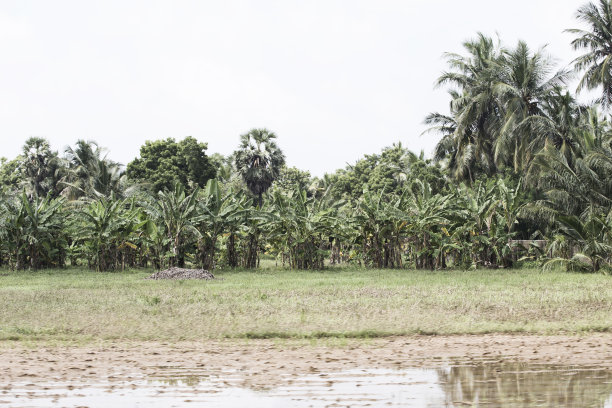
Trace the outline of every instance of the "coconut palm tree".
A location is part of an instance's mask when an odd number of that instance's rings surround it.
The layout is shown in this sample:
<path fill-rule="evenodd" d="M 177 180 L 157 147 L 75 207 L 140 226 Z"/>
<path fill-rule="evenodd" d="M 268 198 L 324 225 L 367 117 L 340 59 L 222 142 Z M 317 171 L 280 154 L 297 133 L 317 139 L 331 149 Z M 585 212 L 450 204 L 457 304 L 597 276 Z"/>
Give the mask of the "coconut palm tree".
<path fill-rule="evenodd" d="M 449 91 L 451 98 L 450 115 L 432 113 L 426 117 L 425 123 L 432 126 L 427 132 L 434 131 L 441 134 L 442 138 L 436 146 L 435 160 L 447 159 L 447 166 L 454 178 L 474 182 L 477 173 L 491 175 L 508 166 L 518 173 L 526 169 L 536 153 L 543 147 L 547 138 L 559 138 L 560 129 L 555 129 L 556 135 L 551 134 L 557 119 L 557 112 L 552 112 L 549 118 L 547 109 L 553 106 L 555 96 L 558 103 L 564 102 L 573 108 L 575 104 L 569 95 L 563 102 L 560 89 L 569 77 L 566 71 L 553 72 L 553 62 L 542 49 L 532 53 L 525 42 L 519 41 L 514 49 L 504 49 L 480 33 L 477 39 L 463 43 L 468 55 L 446 54 L 450 70 L 442 74 L 437 82 L 438 86 L 448 84 L 456 88 Z"/>
<path fill-rule="evenodd" d="M 285 162 L 284 154 L 275 142 L 276 136 L 274 133 L 266 129 L 253 129 L 246 133 L 240 136 L 240 147 L 234 154 L 234 160 L 236 168 L 246 184 L 250 192 L 258 198 L 258 206 L 262 207 L 262 196 L 271 186 L 274 180 L 278 178 L 281 169 Z"/>
<path fill-rule="evenodd" d="M 538 135 L 534 128 L 532 118 L 546 116 L 544 109 L 544 101 L 550 100 L 552 96 L 566 81 L 568 77 L 567 72 L 561 71 L 553 73 L 553 63 L 549 56 L 541 49 L 533 53 L 524 41 L 519 41 L 515 49 L 503 52 L 499 62 L 499 78 L 495 81 L 493 91 L 503 107 L 503 113 L 500 126 L 495 135 L 495 158 L 497 163 L 501 165 L 506 164 L 517 172 L 526 169 L 534 154 L 543 147 L 543 138 Z"/>
<path fill-rule="evenodd" d="M 580 7 L 576 14 L 576 18 L 587 25 L 589 29 L 571 29 L 565 30 L 577 36 L 571 43 L 575 50 L 587 50 L 584 54 L 574 60 L 574 67 L 576 71 L 585 71 L 578 85 L 578 91 L 585 89 L 590 90 L 601 88 L 602 92 L 599 101 L 607 110 L 612 102 L 612 2 L 608 0 L 599 0 L 598 4 L 591 2 Z"/>
<path fill-rule="evenodd" d="M 68 164 L 68 170 L 61 182 L 66 186 L 62 194 L 74 199 L 84 196 L 90 197 L 95 196 L 103 196 L 108 197 L 113 193 L 120 196 L 122 188 L 122 183 L 125 178 L 123 169 L 121 165 L 106 158 L 103 148 L 99 147 L 97 143 L 93 141 L 78 140 L 75 147 L 67 147 L 64 154 Z"/>
<path fill-rule="evenodd" d="M 491 38 L 479 33 L 477 39 L 466 41 L 463 45 L 467 52 L 465 56 L 452 53 L 445 54 L 450 71 L 444 72 L 438 79 L 435 86 L 450 85 L 456 89 L 451 89 L 450 117 L 436 113 L 430 114 L 426 119 L 426 123 L 434 126 L 430 129 L 442 133 L 443 137 L 436 148 L 436 159 L 440 159 L 448 154 L 450 158 L 448 165 L 455 178 L 474 180 L 474 171 L 480 171 L 490 175 L 496 171 L 493 152 L 494 133 L 498 129 L 502 110 L 500 103 L 493 91 L 493 86 L 499 77 L 499 62 L 502 50 Z"/>

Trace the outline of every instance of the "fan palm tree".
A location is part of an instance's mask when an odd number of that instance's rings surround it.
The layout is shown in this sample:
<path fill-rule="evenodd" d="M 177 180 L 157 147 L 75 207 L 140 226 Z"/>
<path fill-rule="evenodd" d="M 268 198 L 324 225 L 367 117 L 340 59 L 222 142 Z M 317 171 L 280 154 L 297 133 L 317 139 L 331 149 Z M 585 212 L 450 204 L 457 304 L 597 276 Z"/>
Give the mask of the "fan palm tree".
<path fill-rule="evenodd" d="M 579 8 L 576 14 L 576 18 L 587 25 L 589 29 L 571 29 L 565 30 L 577 36 L 571 43 L 575 50 L 587 50 L 584 54 L 574 60 L 574 67 L 576 71 L 585 71 L 579 83 L 578 90 L 603 88 L 599 100 L 606 110 L 612 103 L 612 2 L 608 0 L 599 0 L 599 5 L 591 2 Z"/>
<path fill-rule="evenodd" d="M 57 187 L 62 176 L 63 164 L 57 153 L 52 151 L 49 143 L 46 139 L 37 137 L 30 137 L 25 143 L 22 149 L 23 159 L 19 167 L 23 178 L 23 182 L 28 192 L 30 197 L 38 196 L 43 197 L 49 194 L 57 196 L 58 192 Z"/>
<path fill-rule="evenodd" d="M 281 169 L 285 162 L 284 154 L 275 142 L 276 136 L 274 133 L 266 129 L 253 129 L 246 133 L 240 136 L 240 147 L 234 154 L 234 160 L 236 168 L 246 184 L 250 192 L 258 198 L 258 206 L 262 207 L 262 196 L 271 186 L 274 180 L 278 178 Z"/>

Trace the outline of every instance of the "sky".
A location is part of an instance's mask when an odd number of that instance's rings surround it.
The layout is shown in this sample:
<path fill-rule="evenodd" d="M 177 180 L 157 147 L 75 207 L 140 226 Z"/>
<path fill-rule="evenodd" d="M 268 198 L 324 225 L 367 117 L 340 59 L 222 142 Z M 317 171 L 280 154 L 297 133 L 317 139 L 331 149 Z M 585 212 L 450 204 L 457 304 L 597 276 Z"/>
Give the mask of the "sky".
<path fill-rule="evenodd" d="M 586 1 L 554 0 L 434 0 L 227 0 L 219 1 L 197 0 L 91 0 L 0 0 L 0 156 L 15 158 L 28 136 L 44 137 L 60 152 L 80 139 L 92 140 L 109 149 L 108 157 L 125 164 L 136 157 L 144 141 L 192 136 L 208 144 L 208 153 L 229 154 L 238 147 L 239 135 L 253 128 L 265 127 L 275 132 L 288 164 L 311 172 L 315 177 L 335 170 L 398 142 L 414 151 L 431 155 L 439 136 L 425 134 L 424 116 L 433 111 L 447 112 L 449 100 L 445 89 L 434 89 L 434 82 L 446 67 L 443 52 L 462 52 L 462 42 L 481 32 L 499 38 L 510 47 L 523 38 L 534 50 L 544 46 L 562 69 L 578 55 L 570 46 L 572 36 L 562 30 L 581 26 L 574 18 L 576 10 Z"/>

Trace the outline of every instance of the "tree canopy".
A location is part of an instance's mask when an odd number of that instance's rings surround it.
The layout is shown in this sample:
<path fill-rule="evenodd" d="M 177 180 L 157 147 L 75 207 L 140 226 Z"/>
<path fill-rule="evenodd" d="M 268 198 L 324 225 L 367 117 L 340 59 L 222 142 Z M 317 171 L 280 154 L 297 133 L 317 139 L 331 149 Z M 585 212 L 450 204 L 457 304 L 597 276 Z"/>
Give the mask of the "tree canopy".
<path fill-rule="evenodd" d="M 195 186 L 203 188 L 208 180 L 216 177 L 216 169 L 206 153 L 208 147 L 206 143 L 201 143 L 192 137 L 187 137 L 179 142 L 172 138 L 154 141 L 148 141 L 140 148 L 140 156 L 127 165 L 127 174 L 130 179 L 150 186 L 152 190 L 156 192 L 165 189 L 172 189 L 175 183 L 180 183 L 185 189 L 192 190 Z"/>

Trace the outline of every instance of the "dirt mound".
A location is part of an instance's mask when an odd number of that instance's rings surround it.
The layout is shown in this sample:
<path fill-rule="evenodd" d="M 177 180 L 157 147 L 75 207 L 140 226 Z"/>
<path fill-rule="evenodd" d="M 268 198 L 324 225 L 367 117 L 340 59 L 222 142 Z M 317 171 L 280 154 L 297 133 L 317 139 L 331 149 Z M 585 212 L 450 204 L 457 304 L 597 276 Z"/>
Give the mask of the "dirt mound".
<path fill-rule="evenodd" d="M 215 279 L 212 273 L 206 270 L 202 269 L 186 269 L 174 267 L 161 271 L 159 271 L 154 273 L 145 279 L 155 279 L 153 280 L 166 279 L 183 280 L 186 279 L 199 279 L 210 280 Z"/>

